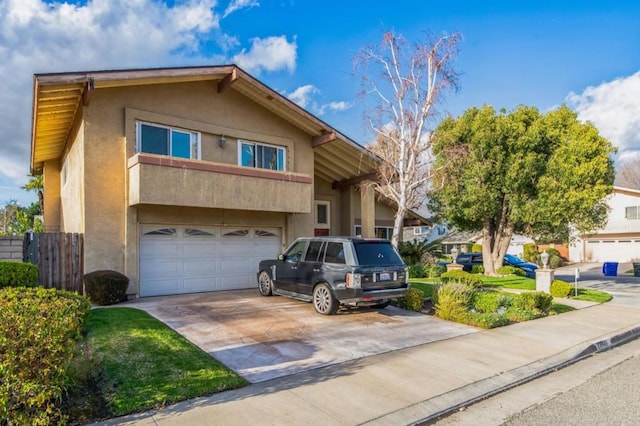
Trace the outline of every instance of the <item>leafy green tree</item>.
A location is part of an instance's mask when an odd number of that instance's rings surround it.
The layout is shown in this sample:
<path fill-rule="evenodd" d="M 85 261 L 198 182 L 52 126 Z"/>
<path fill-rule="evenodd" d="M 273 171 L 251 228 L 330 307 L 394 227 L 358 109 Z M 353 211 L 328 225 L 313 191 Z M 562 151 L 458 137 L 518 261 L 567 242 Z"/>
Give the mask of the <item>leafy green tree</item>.
<path fill-rule="evenodd" d="M 34 214 L 44 214 L 44 197 L 43 193 L 44 187 L 44 182 L 43 175 L 29 175 L 29 182 L 21 188 L 28 191 L 33 191 L 37 193 L 38 199 L 39 213 Z"/>
<path fill-rule="evenodd" d="M 605 198 L 612 190 L 615 173 L 611 156 L 616 150 L 591 124 L 578 121 L 576 114 L 565 106 L 543 114 L 533 107 L 521 106 L 508 113 L 503 110 L 497 113 L 490 105 L 479 108 L 471 108 L 458 118 L 446 118 L 436 129 L 433 136 L 433 148 L 436 159 L 436 174 L 432 183 L 431 208 L 450 223 L 464 231 L 482 231 L 483 243 L 482 248 L 485 272 L 493 275 L 500 266 L 514 233 L 523 233 L 537 238 L 567 233 L 570 224 L 582 233 L 596 229 L 606 224 L 608 209 Z"/>

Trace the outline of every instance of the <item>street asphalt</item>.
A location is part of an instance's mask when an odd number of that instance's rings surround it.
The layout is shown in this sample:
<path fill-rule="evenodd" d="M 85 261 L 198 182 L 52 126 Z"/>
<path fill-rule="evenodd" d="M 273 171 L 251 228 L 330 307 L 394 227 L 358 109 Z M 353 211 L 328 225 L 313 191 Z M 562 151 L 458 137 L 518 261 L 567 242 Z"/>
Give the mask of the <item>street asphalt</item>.
<path fill-rule="evenodd" d="M 485 330 L 353 360 L 252 384 L 244 388 L 186 401 L 166 408 L 110 420 L 101 424 L 174 425 L 237 425 L 254 424 L 277 425 L 388 425 L 417 424 L 430 421 L 475 402 L 522 384 L 597 353 L 640 337 L 640 303 L 627 303 L 636 296 L 640 279 L 631 276 L 603 277 L 596 266 L 580 265 L 581 271 L 581 286 L 614 288 L 619 295 L 612 302 L 596 305 L 586 302 L 573 301 L 572 305 L 580 309 L 566 313 L 490 330 Z M 556 277 L 567 277 L 572 267 L 556 270 Z"/>

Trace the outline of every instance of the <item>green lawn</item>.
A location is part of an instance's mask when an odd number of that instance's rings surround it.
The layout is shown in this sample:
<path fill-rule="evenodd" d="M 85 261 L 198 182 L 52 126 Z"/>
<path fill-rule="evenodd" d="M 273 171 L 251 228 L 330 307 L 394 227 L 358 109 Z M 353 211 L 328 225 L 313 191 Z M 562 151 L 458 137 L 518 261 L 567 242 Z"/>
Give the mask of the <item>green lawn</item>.
<path fill-rule="evenodd" d="M 87 389 L 76 389 L 76 393 L 93 392 L 99 394 L 103 404 L 101 416 L 108 415 L 112 417 L 159 407 L 194 397 L 206 395 L 246 385 L 246 381 L 165 325 L 141 310 L 130 308 L 100 308 L 90 311 L 87 327 L 85 357 L 77 360 L 77 364 L 88 364 L 95 370 L 91 372 L 91 380 L 86 380 Z M 90 421 L 93 414 L 88 415 Z"/>

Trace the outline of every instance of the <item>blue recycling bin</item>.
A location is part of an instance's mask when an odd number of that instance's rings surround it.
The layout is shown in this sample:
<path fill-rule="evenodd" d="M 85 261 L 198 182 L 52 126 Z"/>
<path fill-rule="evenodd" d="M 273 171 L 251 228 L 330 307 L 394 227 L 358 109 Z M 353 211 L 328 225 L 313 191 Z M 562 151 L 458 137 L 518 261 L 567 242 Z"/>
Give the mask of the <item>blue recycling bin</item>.
<path fill-rule="evenodd" d="M 604 276 L 617 276 L 617 274 L 618 262 L 605 262 L 603 265 L 603 272 Z"/>

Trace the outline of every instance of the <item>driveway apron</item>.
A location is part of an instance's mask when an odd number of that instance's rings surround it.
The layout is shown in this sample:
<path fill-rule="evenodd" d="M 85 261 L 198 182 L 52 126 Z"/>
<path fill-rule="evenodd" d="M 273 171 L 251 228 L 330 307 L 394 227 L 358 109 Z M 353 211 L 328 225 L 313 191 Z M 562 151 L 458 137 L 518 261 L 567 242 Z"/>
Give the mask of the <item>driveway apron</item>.
<path fill-rule="evenodd" d="M 390 306 L 383 310 L 365 309 L 342 309 L 337 315 L 325 316 L 316 314 L 311 304 L 283 297 L 261 297 L 255 289 L 143 298 L 128 302 L 126 306 L 142 309 L 162 321 L 215 358 L 251 382 L 260 382 L 329 365 L 476 332 L 476 328 L 441 320 L 432 316 L 410 312 Z"/>

